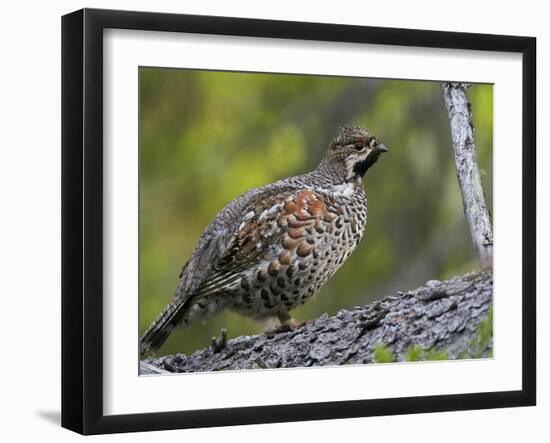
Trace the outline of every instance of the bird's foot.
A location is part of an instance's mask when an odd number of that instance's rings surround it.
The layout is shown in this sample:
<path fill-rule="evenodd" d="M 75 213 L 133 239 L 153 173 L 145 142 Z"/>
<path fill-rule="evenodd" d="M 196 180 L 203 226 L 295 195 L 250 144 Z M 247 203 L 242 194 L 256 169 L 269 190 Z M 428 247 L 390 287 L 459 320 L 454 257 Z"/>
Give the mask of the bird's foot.
<path fill-rule="evenodd" d="M 275 334 L 290 332 L 296 329 L 298 329 L 297 328 L 288 323 L 283 323 L 277 328 L 272 331 L 270 331 L 270 333 Z"/>
<path fill-rule="evenodd" d="M 263 332 L 267 335 L 274 335 L 280 333 L 288 332 L 296 330 L 300 328 L 308 323 L 307 321 L 301 321 L 291 318 L 270 317 L 270 318 L 263 320 Z"/>
<path fill-rule="evenodd" d="M 286 332 L 296 330 L 302 327 L 308 323 L 307 321 L 302 321 L 292 318 L 290 318 L 290 319 L 283 322 L 279 328 L 281 333 L 282 332 Z"/>
<path fill-rule="evenodd" d="M 212 337 L 210 346 L 211 350 L 215 353 L 219 353 L 220 352 L 226 347 L 227 343 L 227 330 L 226 328 L 222 328 L 221 332 L 219 337 Z"/>
<path fill-rule="evenodd" d="M 283 312 L 278 315 L 278 317 L 281 323 L 281 327 L 286 331 L 290 330 L 290 331 L 298 329 L 302 327 L 308 323 L 308 321 L 302 321 L 295 319 L 290 316 L 288 312 Z"/>

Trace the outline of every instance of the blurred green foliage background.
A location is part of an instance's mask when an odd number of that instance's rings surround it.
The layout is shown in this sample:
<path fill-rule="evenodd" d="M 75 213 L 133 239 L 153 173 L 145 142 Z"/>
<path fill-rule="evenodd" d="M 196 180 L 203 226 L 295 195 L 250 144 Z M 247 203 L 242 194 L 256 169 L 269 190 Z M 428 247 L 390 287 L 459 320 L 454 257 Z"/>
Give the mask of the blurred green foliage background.
<path fill-rule="evenodd" d="M 318 295 L 292 314 L 299 319 L 313 319 L 325 312 L 330 314 L 378 299 L 393 291 L 414 288 L 430 279 L 441 279 L 473 269 L 477 264 L 465 221 L 453 161 L 448 119 L 438 82 L 253 73 L 217 72 L 141 67 L 140 76 L 140 335 L 172 298 L 180 269 L 191 253 L 202 231 L 222 207 L 243 192 L 315 168 L 339 126 L 348 122 L 366 126 L 391 149 L 368 173 L 364 182 L 368 199 L 368 217 L 366 234 L 356 251 Z M 172 334 L 158 353 L 190 353 L 209 344 L 210 337 L 219 334 L 222 327 L 227 327 L 229 337 L 259 333 L 258 325 L 249 320 L 226 311 L 212 320 Z M 488 207 L 492 209 L 492 146 L 493 98 L 491 85 L 472 85 L 468 91 L 472 106 L 479 161 Z"/>

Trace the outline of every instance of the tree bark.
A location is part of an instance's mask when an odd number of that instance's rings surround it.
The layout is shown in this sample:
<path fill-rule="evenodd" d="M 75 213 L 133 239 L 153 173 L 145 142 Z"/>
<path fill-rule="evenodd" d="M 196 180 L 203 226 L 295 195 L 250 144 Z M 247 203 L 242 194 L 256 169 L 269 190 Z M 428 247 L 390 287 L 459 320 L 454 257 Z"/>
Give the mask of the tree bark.
<path fill-rule="evenodd" d="M 432 280 L 415 290 L 388 296 L 380 301 L 350 310 L 340 310 L 333 318 L 325 314 L 297 330 L 268 335 L 244 336 L 227 341 L 220 350 L 216 345 L 197 351 L 191 355 L 178 354 L 143 360 L 140 365 L 140 374 L 158 374 L 228 370 L 358 364 L 380 361 L 382 355 L 396 361 L 438 358 L 456 359 L 461 358 L 488 357 L 492 352 L 492 327 L 491 314 L 493 279 L 492 271 L 484 270 L 453 278 L 444 282 Z"/>
<path fill-rule="evenodd" d="M 492 267 L 492 255 L 493 235 L 491 223 L 485 200 L 480 178 L 477 160 L 476 148 L 473 131 L 471 107 L 466 94 L 467 83 L 442 83 L 442 91 L 449 117 L 456 169 L 463 202 L 464 211 L 472 240 L 482 267 Z"/>

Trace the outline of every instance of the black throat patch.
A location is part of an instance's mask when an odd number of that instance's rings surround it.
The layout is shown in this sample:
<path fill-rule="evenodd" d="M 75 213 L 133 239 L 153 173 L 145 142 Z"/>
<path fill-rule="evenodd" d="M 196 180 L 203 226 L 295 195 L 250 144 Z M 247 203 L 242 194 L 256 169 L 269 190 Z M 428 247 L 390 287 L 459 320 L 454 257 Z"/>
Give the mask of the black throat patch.
<path fill-rule="evenodd" d="M 363 177 L 371 166 L 375 164 L 378 159 L 380 155 L 380 152 L 373 152 L 367 156 L 367 158 L 362 161 L 356 163 L 353 168 L 354 173 L 361 177 Z"/>

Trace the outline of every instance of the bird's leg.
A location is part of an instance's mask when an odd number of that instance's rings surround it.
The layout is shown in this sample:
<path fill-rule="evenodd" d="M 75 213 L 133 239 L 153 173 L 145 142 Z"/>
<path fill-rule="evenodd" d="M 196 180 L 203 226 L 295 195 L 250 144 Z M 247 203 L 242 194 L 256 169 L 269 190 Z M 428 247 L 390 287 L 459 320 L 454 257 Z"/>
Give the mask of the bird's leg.
<path fill-rule="evenodd" d="M 299 328 L 305 324 L 305 322 L 297 320 L 291 317 L 288 312 L 285 311 L 278 314 L 278 317 L 281 323 L 281 328 L 287 327 L 286 331 L 287 330 L 294 330 Z"/>
<path fill-rule="evenodd" d="M 265 334 L 273 334 L 292 331 L 297 329 L 307 324 L 307 321 L 300 321 L 293 318 L 288 314 L 289 313 L 285 311 L 277 314 L 262 318 L 260 321 L 262 328 L 262 332 Z"/>
<path fill-rule="evenodd" d="M 274 315 L 276 316 L 271 316 L 263 318 L 260 320 L 262 331 L 263 333 L 268 334 L 274 333 L 278 331 L 282 324 L 278 316 Z"/>
<path fill-rule="evenodd" d="M 267 317 L 261 320 L 262 326 L 262 331 L 266 334 L 274 334 L 278 333 L 287 332 L 297 329 L 304 325 L 305 323 L 292 318 L 287 312 L 283 312 L 273 316 Z"/>

